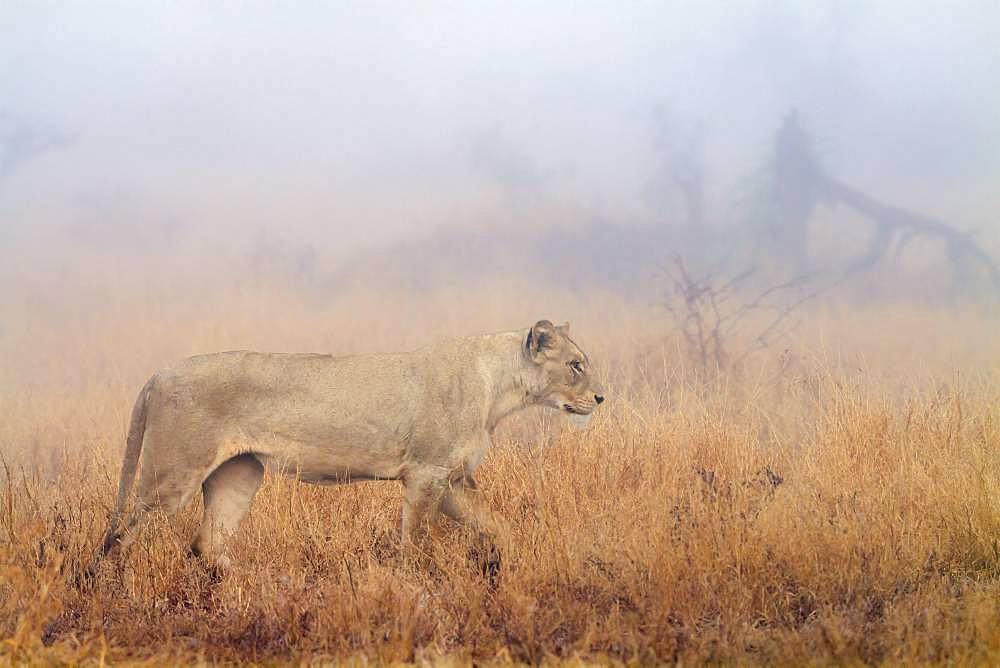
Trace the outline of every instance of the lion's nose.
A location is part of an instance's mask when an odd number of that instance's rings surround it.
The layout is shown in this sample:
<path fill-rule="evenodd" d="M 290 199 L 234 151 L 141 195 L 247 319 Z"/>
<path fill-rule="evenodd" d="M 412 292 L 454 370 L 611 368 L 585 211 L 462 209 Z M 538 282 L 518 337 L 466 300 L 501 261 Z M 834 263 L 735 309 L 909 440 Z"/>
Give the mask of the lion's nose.
<path fill-rule="evenodd" d="M 604 396 L 602 395 L 595 395 L 594 397 L 595 401 L 597 404 L 601 404 L 604 400 Z"/>

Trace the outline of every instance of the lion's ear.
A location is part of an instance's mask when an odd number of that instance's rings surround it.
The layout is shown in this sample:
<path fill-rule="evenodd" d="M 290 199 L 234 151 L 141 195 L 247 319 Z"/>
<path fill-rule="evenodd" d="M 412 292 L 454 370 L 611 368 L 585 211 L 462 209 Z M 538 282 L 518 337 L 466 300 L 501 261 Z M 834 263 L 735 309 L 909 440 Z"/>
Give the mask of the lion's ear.
<path fill-rule="evenodd" d="M 549 320 L 539 320 L 529 331 L 526 340 L 526 347 L 529 357 L 533 360 L 540 363 L 544 357 L 545 351 L 554 349 L 556 345 L 556 328 Z"/>
<path fill-rule="evenodd" d="M 562 325 L 556 328 L 562 334 L 568 336 L 570 332 L 570 323 L 567 321 Z"/>

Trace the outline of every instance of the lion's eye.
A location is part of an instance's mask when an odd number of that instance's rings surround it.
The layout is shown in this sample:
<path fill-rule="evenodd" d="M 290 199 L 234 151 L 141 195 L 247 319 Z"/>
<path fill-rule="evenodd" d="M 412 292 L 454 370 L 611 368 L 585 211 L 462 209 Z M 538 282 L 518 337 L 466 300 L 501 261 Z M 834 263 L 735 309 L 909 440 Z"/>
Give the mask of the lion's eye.
<path fill-rule="evenodd" d="M 572 360 L 574 361 L 569 362 L 569 365 L 574 373 L 574 374 L 581 375 L 583 374 L 583 370 L 581 362 L 577 360 Z"/>

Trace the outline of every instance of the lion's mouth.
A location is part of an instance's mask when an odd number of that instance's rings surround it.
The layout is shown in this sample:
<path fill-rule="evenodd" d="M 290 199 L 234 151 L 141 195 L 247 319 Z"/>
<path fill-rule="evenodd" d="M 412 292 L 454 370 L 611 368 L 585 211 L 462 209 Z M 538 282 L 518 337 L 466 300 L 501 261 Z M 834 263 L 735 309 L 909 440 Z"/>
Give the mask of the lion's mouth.
<path fill-rule="evenodd" d="M 589 416 L 593 410 L 583 410 L 575 407 L 570 404 L 563 404 L 563 410 L 568 413 L 572 415 Z"/>

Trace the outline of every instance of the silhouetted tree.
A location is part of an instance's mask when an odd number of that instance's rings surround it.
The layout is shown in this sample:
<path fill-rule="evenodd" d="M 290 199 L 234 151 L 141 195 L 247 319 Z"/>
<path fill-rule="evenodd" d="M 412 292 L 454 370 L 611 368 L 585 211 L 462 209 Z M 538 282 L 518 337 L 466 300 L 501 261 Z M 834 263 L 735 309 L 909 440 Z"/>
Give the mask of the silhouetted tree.
<path fill-rule="evenodd" d="M 811 265 L 808 250 L 810 218 L 818 205 L 844 205 L 860 213 L 874 224 L 875 231 L 867 250 L 843 269 L 848 274 L 870 269 L 889 257 L 894 244 L 897 251 L 891 256 L 897 258 L 908 243 L 919 237 L 935 239 L 944 243 L 945 256 L 953 269 L 953 277 L 957 285 L 966 286 L 978 275 L 985 274 L 996 288 L 1000 290 L 1000 270 L 986 251 L 971 237 L 936 219 L 884 203 L 827 173 L 817 158 L 807 135 L 800 125 L 797 112 L 793 109 L 785 117 L 775 139 L 771 175 L 770 211 L 762 227 L 763 233 L 759 243 L 797 275 L 809 270 Z"/>

